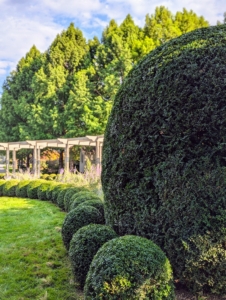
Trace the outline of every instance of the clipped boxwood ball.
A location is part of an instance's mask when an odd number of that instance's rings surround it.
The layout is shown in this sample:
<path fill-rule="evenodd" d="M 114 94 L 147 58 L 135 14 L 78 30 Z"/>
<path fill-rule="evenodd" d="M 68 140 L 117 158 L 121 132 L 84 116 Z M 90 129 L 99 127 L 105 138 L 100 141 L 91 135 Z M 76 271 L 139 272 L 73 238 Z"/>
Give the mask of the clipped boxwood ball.
<path fill-rule="evenodd" d="M 6 182 L 6 180 L 2 179 L 0 179 L 0 196 L 3 196 L 3 188 Z"/>
<path fill-rule="evenodd" d="M 57 203 L 58 207 L 62 209 L 63 210 L 65 210 L 64 201 L 64 197 L 68 189 L 68 187 L 64 186 L 66 187 L 62 187 L 59 191 L 57 198 Z"/>
<path fill-rule="evenodd" d="M 77 194 L 73 195 L 70 202 L 71 202 L 71 204 L 69 210 L 71 210 L 75 208 L 80 204 L 88 200 L 100 200 L 100 199 L 97 195 L 92 192 L 85 192 L 81 191 L 83 192 L 78 192 Z"/>
<path fill-rule="evenodd" d="M 65 246 L 68 251 L 70 243 L 70 242 L 74 233 L 79 229 L 84 226 L 88 225 L 92 223 L 96 224 L 100 224 L 103 223 L 102 217 L 99 211 L 95 208 L 91 206 L 86 206 L 84 207 L 76 208 L 72 210 L 67 214 L 62 227 L 62 238 Z"/>
<path fill-rule="evenodd" d="M 92 200 L 87 200 L 79 204 L 78 207 L 85 206 L 92 206 L 96 208 L 100 212 L 103 219 L 104 221 L 104 202 L 100 199 L 90 199 Z"/>
<path fill-rule="evenodd" d="M 31 180 L 29 184 L 27 186 L 27 197 L 31 199 L 38 199 L 38 187 L 45 181 L 43 180 Z"/>
<path fill-rule="evenodd" d="M 225 239 L 226 209 L 226 187 L 225 183 L 226 153 L 226 36 L 226 24 L 196 30 L 168 42 L 151 52 L 133 68 L 125 80 L 116 96 L 112 111 L 108 121 L 104 140 L 102 182 L 105 199 L 105 211 L 106 223 L 114 228 L 119 235 L 134 234 L 150 238 L 164 250 L 172 265 L 176 278 L 195 292 L 207 291 L 226 294 L 226 283 L 225 260 L 226 252 L 225 243 L 221 242 Z M 202 251 L 204 236 L 205 240 L 205 255 Z"/>
<path fill-rule="evenodd" d="M 21 180 L 16 187 L 16 195 L 17 197 L 26 198 L 27 196 L 27 187 L 30 182 L 30 180 Z"/>
<path fill-rule="evenodd" d="M 50 188 L 51 184 L 51 182 L 45 182 L 41 184 L 38 188 L 38 193 L 37 191 L 38 199 L 46 201 L 47 199 L 48 201 L 47 195 L 46 193 L 49 188 Z"/>
<path fill-rule="evenodd" d="M 104 225 L 95 224 L 91 224 L 81 228 L 74 234 L 70 243 L 69 256 L 71 261 L 72 269 L 74 276 L 76 280 L 82 288 L 84 286 L 85 280 L 91 263 L 94 256 L 102 245 L 108 241 L 112 239 L 117 237 L 117 235 L 112 228 Z"/>
<path fill-rule="evenodd" d="M 64 197 L 64 205 L 65 211 L 69 211 L 71 203 L 72 201 L 73 203 L 73 198 L 72 200 L 73 195 L 78 194 L 76 193 L 83 191 L 88 191 L 86 192 L 90 191 L 86 188 L 84 187 L 72 187 L 68 189 Z"/>
<path fill-rule="evenodd" d="M 92 262 L 86 279 L 85 288 L 85 299 L 89 300 L 93 299 L 98 300 L 106 299 L 110 300 L 121 299 L 140 300 L 144 299 L 163 300 L 175 300 L 173 281 L 172 270 L 169 261 L 162 250 L 158 246 L 148 239 L 132 235 L 128 235 L 108 241 L 99 249 Z"/>
<path fill-rule="evenodd" d="M 16 196 L 16 188 L 19 182 L 18 180 L 12 179 L 11 180 L 7 180 L 3 187 L 3 192 L 2 190 L 3 196 Z"/>
<path fill-rule="evenodd" d="M 60 183 L 56 182 L 49 182 L 51 183 L 49 187 L 46 192 L 46 196 L 49 201 L 52 201 L 52 193 L 56 187 L 57 186 L 61 185 Z"/>

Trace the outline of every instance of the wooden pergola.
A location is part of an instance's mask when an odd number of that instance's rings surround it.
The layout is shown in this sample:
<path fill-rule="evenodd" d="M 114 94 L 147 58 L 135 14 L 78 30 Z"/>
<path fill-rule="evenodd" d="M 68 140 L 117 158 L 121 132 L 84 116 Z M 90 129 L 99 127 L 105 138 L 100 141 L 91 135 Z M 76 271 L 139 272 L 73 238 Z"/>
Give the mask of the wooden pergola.
<path fill-rule="evenodd" d="M 97 136 L 89 136 L 73 138 L 60 138 L 48 140 L 29 140 L 17 142 L 13 142 L 1 143 L 0 141 L 0 150 L 6 150 L 6 174 L 9 175 L 9 163 L 10 151 L 14 152 L 12 156 L 13 166 L 13 173 L 17 172 L 16 171 L 16 167 L 17 163 L 16 158 L 16 151 L 23 149 L 33 149 L 33 164 L 32 166 L 33 174 L 40 177 L 40 150 L 47 147 L 58 148 L 65 148 L 65 171 L 69 171 L 69 149 L 75 145 L 80 146 L 91 146 L 95 147 L 96 151 L 95 163 L 98 169 L 100 169 L 102 158 L 102 149 L 104 137 L 105 136 L 101 135 Z M 83 156 L 83 152 L 81 150 L 80 159 Z M 80 163 L 85 159 L 81 159 L 79 163 Z"/>

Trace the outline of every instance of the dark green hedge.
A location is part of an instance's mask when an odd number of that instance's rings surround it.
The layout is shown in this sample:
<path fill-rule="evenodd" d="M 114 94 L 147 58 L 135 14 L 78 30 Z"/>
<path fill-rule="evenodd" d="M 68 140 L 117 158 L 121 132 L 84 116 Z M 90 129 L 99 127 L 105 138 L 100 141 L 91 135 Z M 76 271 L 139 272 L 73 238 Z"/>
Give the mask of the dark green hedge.
<path fill-rule="evenodd" d="M 46 192 L 46 196 L 49 201 L 52 201 L 52 192 L 54 191 L 55 187 L 61 185 L 61 183 L 57 182 L 51 182 L 51 184 L 47 190 Z"/>
<path fill-rule="evenodd" d="M 12 180 L 6 180 L 5 184 L 4 184 L 2 192 L 3 196 L 16 196 L 16 188 L 19 183 L 19 181 L 14 179 L 10 179 Z"/>
<path fill-rule="evenodd" d="M 153 51 L 134 67 L 122 85 L 116 97 L 106 130 L 104 144 L 102 181 L 105 198 L 106 223 L 114 227 L 120 235 L 135 234 L 148 237 L 164 249 L 172 264 L 177 279 L 195 291 L 203 290 L 226 294 L 226 250 L 225 243 L 226 219 L 226 185 L 225 178 L 226 156 L 226 33 L 226 24 L 197 30 L 172 40 Z"/>
<path fill-rule="evenodd" d="M 59 191 L 57 198 L 57 205 L 63 210 L 65 210 L 64 201 L 64 197 L 67 192 L 69 187 L 65 186 L 66 187 L 61 188 Z"/>
<path fill-rule="evenodd" d="M 82 288 L 84 286 L 85 280 L 91 263 L 94 256 L 102 245 L 106 242 L 112 239 L 117 237 L 117 235 L 110 227 L 103 225 L 95 224 L 91 224 L 81 228 L 74 234 L 70 243 L 69 254 L 70 259 L 72 267 L 73 274 L 76 280 Z"/>
<path fill-rule="evenodd" d="M 94 223 L 95 224 L 99 224 L 103 223 L 103 221 L 100 213 L 96 208 L 89 206 L 84 206 L 82 207 L 73 209 L 67 214 L 62 227 L 62 238 L 65 246 L 68 251 L 70 243 L 70 242 L 74 233 L 79 229 L 84 226 Z"/>
<path fill-rule="evenodd" d="M 98 300 L 106 299 L 110 300 L 123 299 L 138 300 L 142 299 L 165 300 L 175 300 L 172 271 L 169 261 L 161 249 L 151 241 L 141 237 L 129 235 L 111 240 L 107 242 L 99 249 L 92 262 L 86 279 L 85 290 L 85 299 L 89 300 L 93 299 Z"/>
<path fill-rule="evenodd" d="M 16 196 L 19 197 L 24 198 L 28 197 L 27 194 L 27 187 L 30 182 L 30 180 L 21 180 L 16 187 Z"/>

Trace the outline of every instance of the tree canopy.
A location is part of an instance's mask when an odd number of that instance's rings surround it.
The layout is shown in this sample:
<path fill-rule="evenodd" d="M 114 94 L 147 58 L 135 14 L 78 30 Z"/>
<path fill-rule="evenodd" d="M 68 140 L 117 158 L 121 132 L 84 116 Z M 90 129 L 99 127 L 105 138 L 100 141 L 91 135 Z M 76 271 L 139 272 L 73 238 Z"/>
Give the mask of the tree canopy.
<path fill-rule="evenodd" d="M 115 20 L 110 20 L 109 24 L 103 31 L 101 41 L 96 37 L 88 41 L 84 37 L 82 31 L 75 27 L 72 22 L 69 27 L 56 37 L 45 53 L 41 53 L 34 45 L 30 50 L 18 63 L 16 69 L 7 77 L 3 86 L 3 92 L 0 102 L 1 107 L 0 114 L 0 141 L 13 141 L 31 139 L 43 139 L 59 137 L 72 137 L 95 134 L 103 134 L 117 91 L 131 69 L 147 54 L 158 46 L 175 37 L 197 28 L 208 26 L 208 22 L 191 11 L 184 10 L 173 15 L 164 5 L 156 8 L 154 15 L 147 15 L 143 28 L 136 25 L 131 15 L 127 15 L 124 21 L 119 26 Z"/>

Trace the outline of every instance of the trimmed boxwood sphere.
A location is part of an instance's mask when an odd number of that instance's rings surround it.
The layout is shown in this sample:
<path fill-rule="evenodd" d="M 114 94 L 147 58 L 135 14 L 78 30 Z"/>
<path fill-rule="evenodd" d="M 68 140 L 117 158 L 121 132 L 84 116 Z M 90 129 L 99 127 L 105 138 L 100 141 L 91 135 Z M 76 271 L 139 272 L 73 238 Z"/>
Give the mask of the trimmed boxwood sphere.
<path fill-rule="evenodd" d="M 30 180 L 21 180 L 16 187 L 16 195 L 17 197 L 26 198 L 27 196 L 27 187 L 30 182 Z"/>
<path fill-rule="evenodd" d="M 226 158 L 226 24 L 197 30 L 172 40 L 157 48 L 136 65 L 124 81 L 116 97 L 106 130 L 104 143 L 102 181 L 105 198 L 105 211 L 106 223 L 112 226 L 120 235 L 135 234 L 150 238 L 165 251 L 171 262 L 175 273 L 175 277 L 194 291 L 211 291 L 217 293 L 226 294 L 226 273 L 226 249 L 225 245 L 226 203 L 225 197 L 226 193 L 225 174 Z"/>
<path fill-rule="evenodd" d="M 57 186 L 61 185 L 60 183 L 53 181 L 55 182 L 49 182 L 51 183 L 49 187 L 46 192 L 46 196 L 49 201 L 52 201 L 52 193 L 56 187 Z"/>
<path fill-rule="evenodd" d="M 7 180 L 3 187 L 3 196 L 16 196 L 16 188 L 19 182 L 18 180 L 12 179 L 11 180 Z"/>
<path fill-rule="evenodd" d="M 112 239 L 117 237 L 117 235 L 112 228 L 104 225 L 96 224 L 91 224 L 81 228 L 74 234 L 70 243 L 69 256 L 71 261 L 72 269 L 74 276 L 76 280 L 82 288 L 84 286 L 85 280 L 91 263 L 94 256 L 102 245 L 108 241 Z"/>
<path fill-rule="evenodd" d="M 104 222 L 103 221 L 100 212 L 95 208 L 91 206 L 86 206 L 84 207 L 76 208 L 72 210 L 67 214 L 62 227 L 62 238 L 65 246 L 68 251 L 70 243 L 70 242 L 74 233 L 79 229 L 84 226 L 88 225 L 92 223 L 96 224 L 100 224 Z"/>
<path fill-rule="evenodd" d="M 27 197 L 31 199 L 38 199 L 38 189 L 40 185 L 45 181 L 43 180 L 31 180 L 29 184 L 27 186 Z"/>
<path fill-rule="evenodd" d="M 49 188 L 50 188 L 51 184 L 51 182 L 45 182 L 41 184 L 38 188 L 38 193 L 37 191 L 38 199 L 43 200 L 48 200 L 47 195 L 46 193 Z"/>
<path fill-rule="evenodd" d="M 63 186 L 61 190 L 60 188 L 57 198 L 57 205 L 63 210 L 65 210 L 64 201 L 64 197 L 67 192 L 69 187 L 65 185 L 64 188 Z"/>
<path fill-rule="evenodd" d="M 93 198 L 95 199 L 87 200 L 79 204 L 78 207 L 85 206 L 92 206 L 96 208 L 100 212 L 103 219 L 104 221 L 104 203 L 101 199 L 97 199 Z"/>
<path fill-rule="evenodd" d="M 69 211 L 71 204 L 71 202 L 73 202 L 72 196 L 78 193 L 78 192 L 85 191 L 89 192 L 90 191 L 86 188 L 84 187 L 72 187 L 68 189 L 64 197 L 64 203 L 65 211 Z"/>
<path fill-rule="evenodd" d="M 173 281 L 172 270 L 169 261 L 162 250 L 158 246 L 148 239 L 131 235 L 113 239 L 107 242 L 99 249 L 92 262 L 86 279 L 85 288 L 85 299 L 89 300 L 93 299 L 97 300 L 106 299 L 112 300 L 121 299 L 139 300 L 146 299 L 152 299 L 171 300 L 175 299 Z"/>
<path fill-rule="evenodd" d="M 6 180 L 2 179 L 0 179 L 0 196 L 4 195 L 3 194 L 3 189 L 4 185 L 6 182 Z"/>

